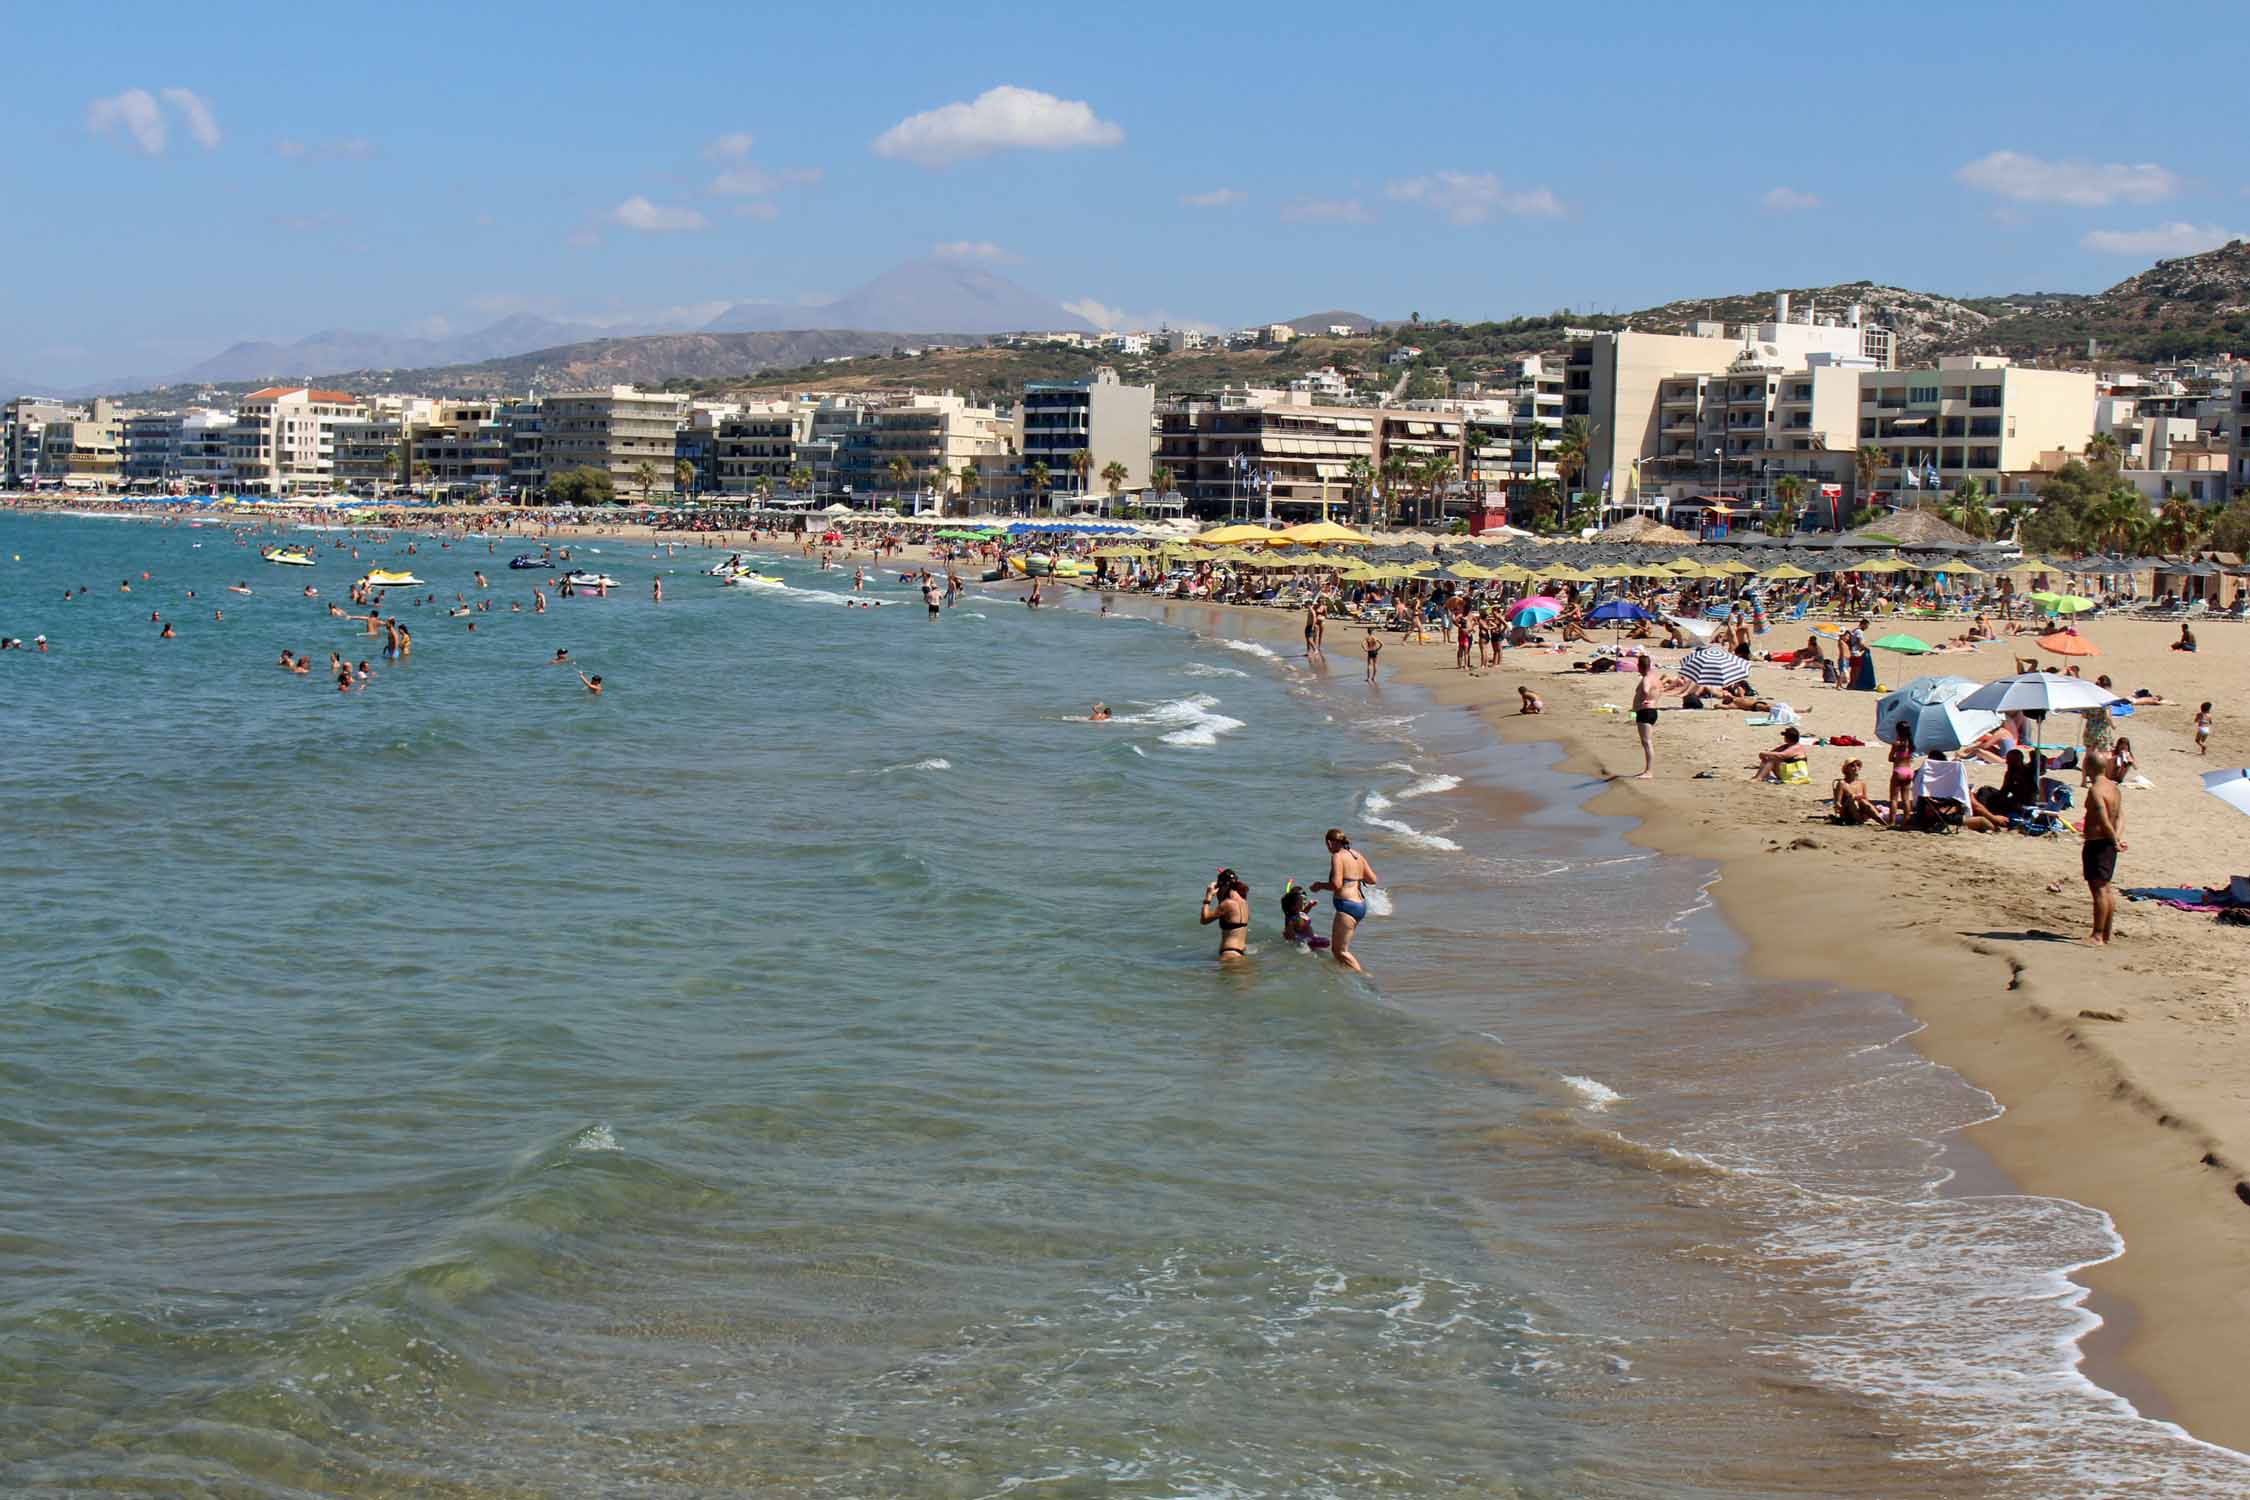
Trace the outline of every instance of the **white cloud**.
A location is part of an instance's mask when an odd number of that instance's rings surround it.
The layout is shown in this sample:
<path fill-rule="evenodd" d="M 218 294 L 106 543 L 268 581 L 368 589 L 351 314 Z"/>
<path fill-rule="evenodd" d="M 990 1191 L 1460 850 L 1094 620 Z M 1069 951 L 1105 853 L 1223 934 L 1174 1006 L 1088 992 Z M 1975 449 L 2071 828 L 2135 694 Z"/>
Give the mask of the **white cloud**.
<path fill-rule="evenodd" d="M 1521 191 L 1507 191 L 1495 174 L 1442 170 L 1389 183 L 1385 191 L 1391 198 L 1426 206 L 1451 223 L 1461 225 L 1484 223 L 1502 214 L 1527 217 L 1560 217 L 1564 206 L 1549 189 L 1542 187 Z"/>
<path fill-rule="evenodd" d="M 771 171 L 746 164 L 727 168 L 711 180 L 710 191 L 721 196 L 761 196 L 785 187 L 809 185 L 819 182 L 823 174 L 819 168 L 788 168 Z"/>
<path fill-rule="evenodd" d="M 877 156 L 910 161 L 928 167 L 940 167 L 1005 149 L 1054 150 L 1118 145 L 1124 138 L 1122 127 L 1099 118 L 1089 104 L 1009 84 L 987 90 L 973 101 L 953 103 L 908 117 L 876 137 L 870 147 Z"/>
<path fill-rule="evenodd" d="M 659 205 L 640 195 L 635 195 L 619 203 L 608 215 L 610 222 L 635 231 L 654 233 L 696 230 L 706 227 L 707 221 L 701 212 L 687 207 Z"/>
<path fill-rule="evenodd" d="M 2171 221 L 2149 229 L 2121 231 L 2091 231 L 2079 241 L 2083 249 L 2104 253 L 2141 256 L 2173 256 L 2202 253 L 2250 236 L 2215 226 L 2199 226 L 2183 221 Z"/>
<path fill-rule="evenodd" d="M 1783 186 L 1777 186 L 1768 190 L 1761 198 L 1762 206 L 1769 212 L 1783 213 L 1809 210 L 1822 206 L 1823 200 L 1816 195 Z"/>
<path fill-rule="evenodd" d="M 706 144 L 702 151 L 704 159 L 715 162 L 738 161 L 746 160 L 750 155 L 753 144 L 753 136 L 747 132 L 736 132 L 719 136 Z"/>
<path fill-rule="evenodd" d="M 190 136 L 206 150 L 214 149 L 220 144 L 222 136 L 214 114 L 207 101 L 195 93 L 183 87 L 168 87 L 161 91 L 162 100 L 180 114 Z"/>
<path fill-rule="evenodd" d="M 1372 216 L 1361 201 L 1355 198 L 1299 197 L 1283 207 L 1281 216 L 1284 221 L 1298 223 L 1340 223 L 1363 224 L 1372 222 Z"/>
<path fill-rule="evenodd" d="M 2002 149 L 1963 166 L 1954 173 L 1956 180 L 1972 188 L 2022 202 L 2055 203 L 2083 207 L 2104 207 L 2118 202 L 2149 203 L 2173 196 L 2182 186 L 2177 175 L 2155 163 L 2122 164 L 2075 161 L 2051 161 Z"/>
<path fill-rule="evenodd" d="M 960 240 L 932 245 L 932 254 L 938 258 L 957 261 L 978 261 L 997 264 L 1016 263 L 1020 258 L 991 241 Z"/>
<path fill-rule="evenodd" d="M 1184 206 L 1200 208 L 1215 208 L 1236 206 L 1246 201 L 1247 194 L 1238 189 L 1222 187 L 1205 192 L 1182 195 L 1179 201 Z"/>
<path fill-rule="evenodd" d="M 91 134 L 113 136 L 122 145 L 140 155 L 151 157 L 162 155 L 167 147 L 167 126 L 154 97 L 145 90 L 135 88 L 92 101 L 87 110 L 87 128 Z"/>
<path fill-rule="evenodd" d="M 87 112 L 87 128 L 91 134 L 109 136 L 134 153 L 152 158 L 166 153 L 169 143 L 169 127 L 165 106 L 178 116 L 189 137 L 208 151 L 220 145 L 223 135 L 208 102 L 192 91 L 181 87 L 167 87 L 155 96 L 145 89 L 133 88 L 90 102 Z"/>
<path fill-rule="evenodd" d="M 1084 297 L 1060 303 L 1064 309 L 1103 330 L 1153 330 L 1165 327 L 1202 332 L 1217 332 L 1217 325 L 1160 311 L 1141 313 L 1130 312 L 1123 308 L 1106 304 L 1092 297 Z"/>

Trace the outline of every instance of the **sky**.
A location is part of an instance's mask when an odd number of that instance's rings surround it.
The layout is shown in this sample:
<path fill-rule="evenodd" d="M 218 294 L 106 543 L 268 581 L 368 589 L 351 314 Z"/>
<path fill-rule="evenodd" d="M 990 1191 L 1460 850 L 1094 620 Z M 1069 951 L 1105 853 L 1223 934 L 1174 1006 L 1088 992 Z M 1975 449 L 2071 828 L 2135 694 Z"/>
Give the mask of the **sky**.
<path fill-rule="evenodd" d="M 1571 309 L 1616 312 L 1681 297 L 1862 279 L 1960 295 L 2104 288 L 2148 265 L 2250 233 L 2250 146 L 2217 63 L 2250 55 L 2250 6 L 2189 0 L 2144 17 L 2078 0 L 1859 8 L 1737 4 L 1429 8 L 1335 4 L 775 7 L 545 3 L 525 8 L 139 5 L 127 2 L 91 20 L 69 6 L 20 7 L 9 19 L 10 86 L 0 94 L 10 228 L 0 258 L 0 378 L 65 384 L 170 374 L 242 338 L 293 340 L 327 328 L 428 336 L 469 331 L 517 311 L 592 323 L 700 323 L 734 300 L 816 303 L 907 259 L 938 253 L 987 266 L 1104 324 L 1235 326 L 1327 309 L 1472 320 Z"/>

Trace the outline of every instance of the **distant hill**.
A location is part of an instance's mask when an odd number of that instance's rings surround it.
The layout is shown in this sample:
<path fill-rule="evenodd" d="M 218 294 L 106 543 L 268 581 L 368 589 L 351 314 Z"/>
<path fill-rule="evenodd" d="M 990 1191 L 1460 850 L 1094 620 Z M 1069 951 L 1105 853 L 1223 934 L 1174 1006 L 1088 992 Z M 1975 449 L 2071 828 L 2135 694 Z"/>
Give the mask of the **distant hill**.
<path fill-rule="evenodd" d="M 1312 313 L 1285 320 L 1286 325 L 1302 335 L 1325 335 L 1332 326 L 1350 326 L 1355 334 L 1365 334 L 1380 326 L 1377 321 L 1361 314 L 1342 310 L 1332 310 Z"/>
<path fill-rule="evenodd" d="M 2104 291 L 2088 296 L 2042 293 L 1978 302 L 1998 314 L 1982 337 L 2007 353 L 2084 359 L 2087 339 L 2094 339 L 2103 358 L 2152 362 L 2225 353 L 2250 354 L 2250 242 L 2238 241 L 2201 254 L 2164 261 Z"/>
<path fill-rule="evenodd" d="M 628 384 L 655 390 L 724 377 L 746 376 L 777 367 L 812 365 L 835 356 L 887 354 L 902 344 L 923 343 L 928 336 L 853 330 L 794 330 L 744 333 L 686 333 L 589 340 L 521 354 L 441 367 L 320 370 L 296 377 L 361 394 L 418 394 L 459 397 L 491 396 Z M 127 397 L 134 404 L 157 408 L 189 404 L 200 397 L 227 394 L 206 382 L 173 384 Z M 968 345 L 980 342 L 970 335 L 942 335 L 945 342 Z M 234 381 L 222 386 L 248 388 L 252 381 Z"/>
<path fill-rule="evenodd" d="M 781 328 L 787 321 L 818 322 L 823 328 L 880 330 L 914 334 L 994 334 L 1026 330 L 1094 331 L 1092 323 L 982 266 L 934 257 L 904 262 L 829 303 L 809 307 L 763 302 L 737 303 L 705 327 L 712 332 Z"/>
<path fill-rule="evenodd" d="M 614 338 L 653 331 L 650 327 L 600 329 L 520 313 L 468 333 L 433 339 L 342 330 L 323 331 L 290 343 L 242 341 L 172 377 L 167 383 L 211 383 L 303 379 L 333 371 L 446 366 L 502 358 L 586 339 L 595 333 Z"/>
<path fill-rule="evenodd" d="M 1941 352 L 1958 352 L 1982 337 L 1996 320 L 1993 314 L 1968 301 L 1865 281 L 1814 287 L 1783 288 L 1680 300 L 1618 316 L 1615 323 L 1643 331 L 1684 332 L 1700 319 L 1738 323 L 1770 320 L 1777 295 L 1787 292 L 1793 314 L 1843 318 L 1853 303 L 1861 305 L 1866 322 L 1892 327 L 1897 332 L 1901 362 L 1913 362 Z"/>

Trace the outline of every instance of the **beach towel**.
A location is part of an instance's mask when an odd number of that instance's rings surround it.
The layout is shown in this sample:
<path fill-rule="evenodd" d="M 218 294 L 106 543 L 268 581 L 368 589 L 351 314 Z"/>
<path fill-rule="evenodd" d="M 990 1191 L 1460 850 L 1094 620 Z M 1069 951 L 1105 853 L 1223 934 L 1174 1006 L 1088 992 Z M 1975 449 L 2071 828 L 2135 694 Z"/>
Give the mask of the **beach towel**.
<path fill-rule="evenodd" d="M 1779 768 L 1778 779 L 1781 784 L 1790 785 L 1808 784 L 1811 780 L 1810 764 L 1802 759 L 1783 762 Z"/>
<path fill-rule="evenodd" d="M 1862 653 L 1854 658 L 1850 679 L 1846 690 L 1873 692 L 1878 690 L 1874 660 L 1871 653 Z"/>

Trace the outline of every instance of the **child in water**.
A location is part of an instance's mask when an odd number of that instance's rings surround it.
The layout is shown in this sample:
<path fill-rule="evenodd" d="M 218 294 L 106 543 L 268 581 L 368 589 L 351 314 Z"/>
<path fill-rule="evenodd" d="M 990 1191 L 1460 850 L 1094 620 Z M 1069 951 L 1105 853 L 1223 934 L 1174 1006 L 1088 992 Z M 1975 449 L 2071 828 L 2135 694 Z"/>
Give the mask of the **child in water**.
<path fill-rule="evenodd" d="M 1287 882 L 1280 899 L 1284 920 L 1284 941 L 1314 949 L 1326 949 L 1329 945 L 1329 939 L 1315 935 L 1310 913 L 1316 905 L 1308 893 L 1292 880 Z"/>

